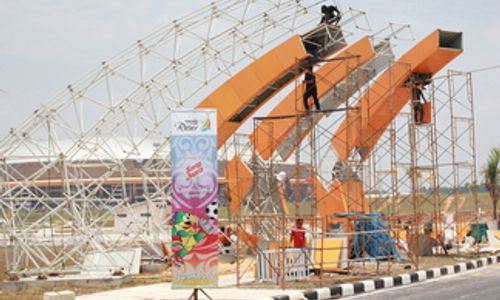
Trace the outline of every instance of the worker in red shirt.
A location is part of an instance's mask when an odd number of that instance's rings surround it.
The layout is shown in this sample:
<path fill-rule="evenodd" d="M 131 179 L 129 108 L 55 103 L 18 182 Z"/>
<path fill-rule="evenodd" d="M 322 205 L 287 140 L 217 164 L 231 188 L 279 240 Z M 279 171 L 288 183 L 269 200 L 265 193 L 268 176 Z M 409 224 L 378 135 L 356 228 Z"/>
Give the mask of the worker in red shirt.
<path fill-rule="evenodd" d="M 305 248 L 306 246 L 306 230 L 303 226 L 303 219 L 298 219 L 297 218 L 296 223 L 294 227 L 292 227 L 290 235 L 290 243 L 291 241 L 293 247 L 298 248 Z"/>

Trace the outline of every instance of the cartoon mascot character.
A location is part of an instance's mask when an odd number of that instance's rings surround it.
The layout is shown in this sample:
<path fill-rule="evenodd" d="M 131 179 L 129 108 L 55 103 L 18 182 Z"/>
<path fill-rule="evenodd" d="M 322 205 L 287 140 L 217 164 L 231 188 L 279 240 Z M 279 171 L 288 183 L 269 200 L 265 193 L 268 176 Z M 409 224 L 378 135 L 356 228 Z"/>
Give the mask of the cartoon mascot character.
<path fill-rule="evenodd" d="M 174 224 L 172 228 L 172 242 L 173 262 L 177 264 L 183 264 L 183 258 L 203 239 L 207 236 L 198 223 L 197 217 L 186 212 L 176 212 L 174 216 Z"/>

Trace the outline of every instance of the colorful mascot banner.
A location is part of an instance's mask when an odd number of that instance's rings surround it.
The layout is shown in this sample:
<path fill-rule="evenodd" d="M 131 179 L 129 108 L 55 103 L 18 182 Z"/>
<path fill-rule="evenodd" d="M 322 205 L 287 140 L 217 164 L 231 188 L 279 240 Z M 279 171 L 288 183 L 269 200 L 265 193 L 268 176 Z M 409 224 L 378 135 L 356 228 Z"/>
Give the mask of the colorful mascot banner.
<path fill-rule="evenodd" d="M 172 288 L 192 288 L 217 287 L 218 281 L 218 199 L 217 145 L 216 132 L 217 124 L 215 110 L 181 110 L 173 112 L 172 117 L 171 151 L 173 211 L 172 234 L 172 251 L 173 273 Z"/>

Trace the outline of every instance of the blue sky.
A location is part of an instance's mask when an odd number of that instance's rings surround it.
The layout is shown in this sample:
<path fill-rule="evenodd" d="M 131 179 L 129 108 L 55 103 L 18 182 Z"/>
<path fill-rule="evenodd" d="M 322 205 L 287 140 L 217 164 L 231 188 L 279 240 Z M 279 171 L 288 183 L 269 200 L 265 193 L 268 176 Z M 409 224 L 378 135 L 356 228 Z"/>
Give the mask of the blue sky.
<path fill-rule="evenodd" d="M 10 127 L 15 127 L 42 103 L 52 98 L 71 82 L 75 81 L 94 68 L 100 63 L 171 20 L 182 16 L 207 4 L 206 0 L 190 0 L 184 1 L 162 0 L 100 0 L 0 0 L 0 88 L 7 93 L 0 93 L 0 136 L 4 136 Z M 366 11 L 373 29 L 384 27 L 390 21 L 410 24 L 418 41 L 436 28 L 450 29 L 464 32 L 465 53 L 451 64 L 449 68 L 459 70 L 470 70 L 500 64 L 500 17 L 500 1 L 489 0 L 475 1 L 453 0 L 365 0 L 349 1 L 345 0 L 341 2 L 342 8 L 353 7 Z M 500 82 L 500 70 L 474 74 L 477 145 L 478 149 L 478 165 L 482 166 L 491 147 L 500 145 L 500 132 L 498 123 L 500 108 L 500 96 L 496 88 Z M 404 52 L 412 43 L 401 43 L 397 53 Z"/>

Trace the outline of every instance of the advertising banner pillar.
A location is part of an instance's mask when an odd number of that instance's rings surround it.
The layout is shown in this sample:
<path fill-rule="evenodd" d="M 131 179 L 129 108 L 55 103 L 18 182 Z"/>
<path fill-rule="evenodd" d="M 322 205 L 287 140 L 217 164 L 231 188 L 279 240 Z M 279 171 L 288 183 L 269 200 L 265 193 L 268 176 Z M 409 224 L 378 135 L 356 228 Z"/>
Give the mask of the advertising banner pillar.
<path fill-rule="evenodd" d="M 172 224 L 172 288 L 179 289 L 193 289 L 213 287 L 217 287 L 218 283 L 218 206 L 217 137 L 216 133 L 217 123 L 215 110 L 203 109 L 191 109 L 189 110 L 177 110 L 172 113 L 171 151 L 172 204 L 173 219 Z"/>

